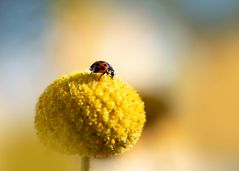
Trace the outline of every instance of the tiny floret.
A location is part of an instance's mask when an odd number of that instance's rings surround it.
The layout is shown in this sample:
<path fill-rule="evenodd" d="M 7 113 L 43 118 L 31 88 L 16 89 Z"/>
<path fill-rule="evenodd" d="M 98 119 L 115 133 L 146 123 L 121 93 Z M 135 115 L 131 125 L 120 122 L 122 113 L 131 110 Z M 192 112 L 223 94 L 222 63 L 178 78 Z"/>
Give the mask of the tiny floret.
<path fill-rule="evenodd" d="M 98 79 L 101 73 L 97 73 L 93 74 L 89 71 L 80 71 L 62 76 L 49 85 L 40 97 L 36 106 L 35 125 L 38 136 L 42 143 L 49 147 L 61 152 L 71 154 L 78 154 L 83 156 L 104 157 L 116 155 L 128 150 L 136 143 L 140 136 L 146 119 L 144 108 L 144 104 L 137 92 L 131 86 L 117 78 L 112 79 L 106 75 L 102 76 L 100 82 Z"/>

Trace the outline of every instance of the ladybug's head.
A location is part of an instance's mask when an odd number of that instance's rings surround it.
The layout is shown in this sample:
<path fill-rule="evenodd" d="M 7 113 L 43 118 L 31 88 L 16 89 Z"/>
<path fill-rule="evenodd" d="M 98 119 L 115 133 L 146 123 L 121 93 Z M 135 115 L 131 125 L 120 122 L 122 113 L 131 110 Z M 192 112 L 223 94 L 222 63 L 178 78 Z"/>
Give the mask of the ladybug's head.
<path fill-rule="evenodd" d="M 111 77 L 112 78 L 113 78 L 115 74 L 115 72 L 113 68 L 109 65 L 109 67 L 107 71 L 109 75 L 110 73 Z"/>

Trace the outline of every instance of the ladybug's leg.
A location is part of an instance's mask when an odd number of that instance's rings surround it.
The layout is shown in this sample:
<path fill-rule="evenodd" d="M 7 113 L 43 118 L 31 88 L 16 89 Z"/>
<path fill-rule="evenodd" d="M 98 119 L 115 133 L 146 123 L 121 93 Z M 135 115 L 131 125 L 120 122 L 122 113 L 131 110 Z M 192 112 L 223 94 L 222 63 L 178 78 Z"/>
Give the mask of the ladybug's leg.
<path fill-rule="evenodd" d="M 107 69 L 106 73 L 108 76 L 109 74 L 111 78 L 113 78 L 112 71 L 109 69 Z"/>
<path fill-rule="evenodd" d="M 101 74 L 98 80 L 99 81 L 100 81 L 101 77 L 108 72 L 105 72 Z"/>

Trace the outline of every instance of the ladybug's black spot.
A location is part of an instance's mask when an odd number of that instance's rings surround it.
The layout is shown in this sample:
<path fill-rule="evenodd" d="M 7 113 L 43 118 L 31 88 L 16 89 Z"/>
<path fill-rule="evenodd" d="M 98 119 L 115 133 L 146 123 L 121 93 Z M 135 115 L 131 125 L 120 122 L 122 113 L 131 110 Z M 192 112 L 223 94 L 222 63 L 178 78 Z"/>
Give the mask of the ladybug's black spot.
<path fill-rule="evenodd" d="M 101 68 L 97 66 L 96 68 L 95 66 L 95 72 L 98 72 L 100 69 Z"/>
<path fill-rule="evenodd" d="M 97 63 L 94 65 L 98 66 L 101 64 Z"/>
<path fill-rule="evenodd" d="M 103 64 L 106 68 L 107 64 L 106 63 Z"/>

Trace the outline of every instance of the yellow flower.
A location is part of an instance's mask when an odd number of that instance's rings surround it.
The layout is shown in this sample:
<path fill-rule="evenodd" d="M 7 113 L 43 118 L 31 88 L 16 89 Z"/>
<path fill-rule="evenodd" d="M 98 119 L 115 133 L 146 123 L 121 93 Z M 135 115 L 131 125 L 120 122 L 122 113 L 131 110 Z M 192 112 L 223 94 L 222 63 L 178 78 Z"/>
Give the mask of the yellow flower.
<path fill-rule="evenodd" d="M 82 72 L 77 72 L 65 75 L 54 81 L 43 93 L 40 97 L 36 107 L 35 126 L 38 135 L 43 144 L 56 150 L 59 151 L 70 154 L 78 154 L 84 156 L 104 157 L 119 154 L 131 148 L 136 143 L 140 136 L 146 119 L 143 102 L 137 93 L 132 87 L 115 77 L 112 79 L 108 76 L 103 76 L 99 82 L 98 80 L 99 74 L 92 74 L 88 71 L 84 71 Z"/>

